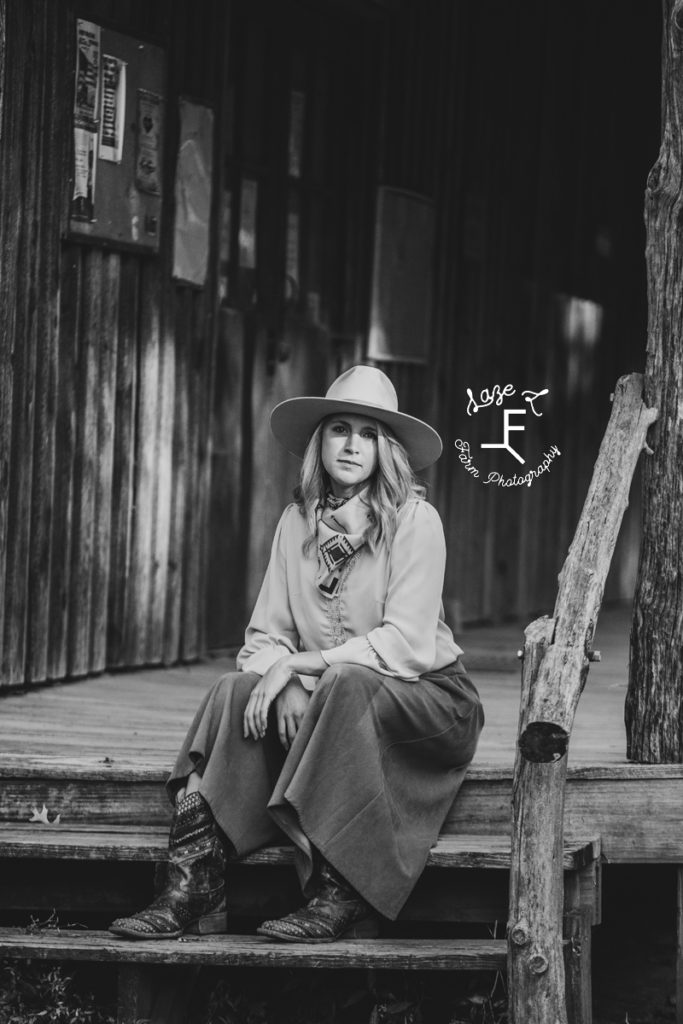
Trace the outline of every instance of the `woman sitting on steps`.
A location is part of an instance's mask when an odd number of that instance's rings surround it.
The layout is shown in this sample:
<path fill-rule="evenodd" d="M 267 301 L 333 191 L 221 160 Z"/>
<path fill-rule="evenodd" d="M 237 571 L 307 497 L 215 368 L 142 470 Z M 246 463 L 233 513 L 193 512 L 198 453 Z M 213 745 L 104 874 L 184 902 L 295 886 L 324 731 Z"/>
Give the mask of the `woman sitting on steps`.
<path fill-rule="evenodd" d="M 420 874 L 474 753 L 484 719 L 477 693 L 458 659 L 461 652 L 443 618 L 442 591 L 446 556 L 442 522 L 413 475 L 439 458 L 442 443 L 432 427 L 398 411 L 396 393 L 389 379 L 378 369 L 357 365 L 339 377 L 324 396 L 295 398 L 279 404 L 270 416 L 273 433 L 286 449 L 303 458 L 297 501 L 286 508 L 276 530 L 268 569 L 237 660 L 239 670 L 223 677 L 201 702 L 167 785 L 175 807 L 169 842 L 169 872 L 166 888 L 145 911 L 112 922 L 111 931 L 123 937 L 152 939 L 226 930 L 225 863 L 284 839 L 294 844 L 296 865 L 307 903 L 297 912 L 262 924 L 258 934 L 285 941 L 327 942 L 343 937 L 377 934 L 378 915 L 396 918 Z"/>

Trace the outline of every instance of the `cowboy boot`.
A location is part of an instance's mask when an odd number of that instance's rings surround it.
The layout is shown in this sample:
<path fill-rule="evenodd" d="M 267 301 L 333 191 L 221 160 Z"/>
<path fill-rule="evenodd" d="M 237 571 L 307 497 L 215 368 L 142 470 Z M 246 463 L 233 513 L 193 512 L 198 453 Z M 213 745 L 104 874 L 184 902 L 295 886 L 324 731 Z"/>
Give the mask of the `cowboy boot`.
<path fill-rule="evenodd" d="M 219 837 L 213 817 L 205 800 L 197 791 L 181 798 L 176 805 L 169 837 L 169 854 L 167 879 L 164 889 L 148 908 L 132 916 L 116 919 L 108 930 L 119 936 L 137 939 L 160 939 L 177 937 L 188 931 L 201 934 L 223 932 L 227 931 L 225 885 L 226 851 Z"/>
<path fill-rule="evenodd" d="M 320 870 L 321 884 L 317 893 L 304 907 L 280 919 L 265 921 L 257 930 L 258 934 L 282 941 L 315 943 L 332 942 L 342 938 L 372 938 L 377 936 L 379 929 L 378 917 L 369 905 L 332 867 L 328 862 L 323 861 Z"/>

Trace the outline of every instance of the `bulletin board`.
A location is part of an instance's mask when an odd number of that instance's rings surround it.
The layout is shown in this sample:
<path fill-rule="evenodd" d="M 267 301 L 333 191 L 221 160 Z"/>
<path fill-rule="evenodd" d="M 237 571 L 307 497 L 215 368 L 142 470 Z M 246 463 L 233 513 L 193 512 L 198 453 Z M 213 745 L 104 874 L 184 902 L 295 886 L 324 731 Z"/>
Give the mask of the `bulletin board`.
<path fill-rule="evenodd" d="M 76 25 L 77 38 L 76 77 L 73 113 L 74 138 L 69 230 L 72 236 L 121 247 L 159 251 L 163 178 L 163 154 L 166 72 L 164 51 L 159 47 L 78 18 Z"/>

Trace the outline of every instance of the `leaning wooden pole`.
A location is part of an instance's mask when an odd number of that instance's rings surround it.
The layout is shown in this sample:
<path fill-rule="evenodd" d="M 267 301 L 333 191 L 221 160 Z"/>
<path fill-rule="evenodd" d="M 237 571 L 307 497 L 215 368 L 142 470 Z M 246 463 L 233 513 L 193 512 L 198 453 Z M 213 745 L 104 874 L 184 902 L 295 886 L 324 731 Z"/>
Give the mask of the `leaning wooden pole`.
<path fill-rule="evenodd" d="M 658 413 L 643 404 L 643 377 L 634 374 L 618 380 L 612 412 L 576 532 L 559 578 L 559 588 L 553 617 L 536 620 L 526 631 L 519 741 L 514 772 L 510 909 L 508 936 L 509 1004 L 511 1024 L 567 1024 L 562 935 L 563 885 L 563 818 L 568 746 L 576 709 L 586 679 L 592 643 L 606 579 L 639 453 L 645 446 L 646 432 Z"/>
<path fill-rule="evenodd" d="M 645 194 L 646 260 L 648 279 L 648 336 L 645 381 L 646 402 L 660 407 L 660 416 L 652 438 L 653 458 L 646 461 L 643 477 L 643 521 L 641 553 L 632 620 L 629 682 L 626 705 L 627 757 L 635 761 L 657 763 L 683 763 L 683 538 L 683 0 L 664 0 L 663 11 L 662 82 L 662 140 L 658 158 L 649 175 Z"/>

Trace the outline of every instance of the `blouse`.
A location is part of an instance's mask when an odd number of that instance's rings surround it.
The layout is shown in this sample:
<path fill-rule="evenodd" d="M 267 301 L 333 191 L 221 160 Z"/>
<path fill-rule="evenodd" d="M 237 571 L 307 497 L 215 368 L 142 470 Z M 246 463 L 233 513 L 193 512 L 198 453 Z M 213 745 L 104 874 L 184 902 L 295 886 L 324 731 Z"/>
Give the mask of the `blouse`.
<path fill-rule="evenodd" d="M 280 657 L 300 651 L 319 651 L 327 664 L 348 663 L 364 666 L 410 682 L 427 672 L 439 670 L 457 659 L 462 653 L 444 619 L 442 596 L 446 556 L 445 538 L 439 514 L 427 501 L 418 498 L 409 500 L 398 512 L 396 533 L 390 547 L 382 543 L 374 552 L 365 544 L 345 563 L 335 596 L 327 597 L 314 583 L 319 561 L 315 544 L 307 557 L 301 548 L 309 532 L 307 522 L 294 502 L 286 507 L 276 529 L 269 564 L 237 660 L 238 669 L 264 674 Z M 301 677 L 304 685 L 311 690 L 317 681 L 317 677 Z"/>

